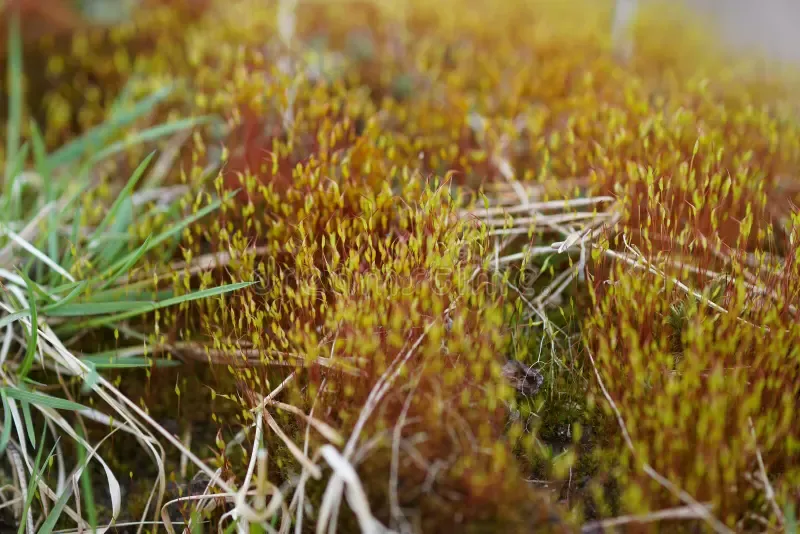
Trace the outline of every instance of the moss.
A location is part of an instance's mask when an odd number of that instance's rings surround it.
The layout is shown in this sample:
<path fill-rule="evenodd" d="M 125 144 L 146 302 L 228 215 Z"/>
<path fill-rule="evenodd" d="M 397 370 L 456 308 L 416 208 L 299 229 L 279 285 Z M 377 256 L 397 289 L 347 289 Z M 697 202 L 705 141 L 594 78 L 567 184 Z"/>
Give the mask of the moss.
<path fill-rule="evenodd" d="M 219 216 L 189 225 L 180 248 L 148 258 L 147 276 L 157 272 L 155 287 L 179 294 L 228 280 L 256 282 L 234 295 L 193 303 L 148 319 L 148 339 L 183 348 L 174 352 L 211 364 L 212 374 L 182 391 L 209 384 L 235 399 L 225 423 L 246 426 L 251 408 L 293 372 L 284 400 L 320 419 L 358 446 L 374 445 L 356 465 L 375 513 L 386 523 L 399 522 L 393 502 L 413 512 L 413 525 L 420 530 L 569 529 L 569 522 L 659 510 L 681 503 L 640 471 L 642 460 L 700 501 L 731 526 L 746 527 L 750 511 L 761 512 L 765 494 L 751 480 L 759 450 L 782 504 L 796 498 L 798 429 L 791 416 L 798 396 L 798 248 L 797 188 L 791 179 L 800 161 L 800 130 L 790 114 L 791 81 L 757 79 L 755 66 L 728 61 L 695 26 L 683 32 L 656 7 L 645 11 L 634 29 L 634 55 L 626 63 L 615 57 L 607 30 L 612 2 L 508 2 L 492 7 L 470 0 L 299 4 L 293 34 L 278 27 L 277 6 L 246 0 L 208 3 L 185 25 L 180 6 L 158 4 L 107 30 L 93 29 L 38 44 L 47 61 L 44 94 L 28 103 L 42 116 L 48 143 L 59 143 L 104 117 L 130 77 L 133 96 L 173 82 L 177 88 L 152 120 L 163 120 L 178 109 L 191 115 L 217 114 L 224 122 L 220 138 L 199 129 L 165 183 L 187 186 L 182 215 L 191 217 L 217 196 L 226 198 Z M 509 172 L 541 200 L 609 195 L 620 221 L 589 246 L 587 262 L 555 300 L 540 300 L 545 321 L 528 304 L 563 273 L 577 269 L 576 257 L 560 255 L 524 262 L 520 272 L 497 275 L 493 267 L 495 245 L 510 225 L 465 217 L 461 209 L 496 200 Z M 501 375 L 507 358 L 537 367 L 545 382 L 533 399 L 516 396 Z M 270 477 L 283 482 L 299 471 L 297 459 L 282 440 L 269 435 Z M 509 254 L 553 243 L 558 232 L 539 219 L 504 250 Z M 630 451 L 597 383 L 588 351 L 630 431 L 635 451 Z M 301 418 L 275 410 L 271 412 L 290 439 L 303 444 L 306 428 Z M 142 154 L 132 151 L 102 174 L 112 197 L 116 180 Z M 222 460 L 233 475 L 244 471 L 246 458 L 230 456 Z M 557 495 L 532 487 L 523 478 L 549 478 Z M 325 482 L 311 482 L 306 497 L 317 506 L 321 500 Z M 144 234 L 164 222 L 155 214 L 131 230 Z M 215 253 L 218 265 L 199 273 L 189 266 Z M 382 400 L 364 421 L 358 419 L 382 384 Z M 402 460 L 394 466 L 392 440 L 403 440 Z M 201 420 L 215 408 L 195 398 Z M 355 528 L 356 519 L 344 512 L 340 528 Z M 150 401 L 176 415 L 169 398 Z M 397 490 L 386 484 L 394 468 L 400 473 Z M 326 442 L 312 432 L 311 451 Z M 86 198 L 87 222 L 94 198 Z"/>

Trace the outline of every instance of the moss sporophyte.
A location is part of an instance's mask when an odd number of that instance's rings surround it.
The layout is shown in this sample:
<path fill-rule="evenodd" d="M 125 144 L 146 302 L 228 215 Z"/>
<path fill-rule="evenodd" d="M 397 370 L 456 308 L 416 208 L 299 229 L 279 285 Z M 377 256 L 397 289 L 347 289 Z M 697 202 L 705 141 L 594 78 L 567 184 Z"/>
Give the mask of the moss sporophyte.
<path fill-rule="evenodd" d="M 92 20 L 64 2 L 28 0 L 7 5 L 3 208 L 0 212 L 1 447 L 11 470 L 0 485 L 15 525 L 49 531 L 115 524 L 159 531 L 218 529 L 242 532 L 563 532 L 620 528 L 626 531 L 791 531 L 800 497 L 800 429 L 793 411 L 800 395 L 800 189 L 796 182 L 800 150 L 794 73 L 766 78 L 756 62 L 727 56 L 706 26 L 678 17 L 672 5 L 641 7 L 630 22 L 624 55 L 613 28 L 613 1 L 372 1 L 144 0 L 130 4 L 130 16 Z M 76 23 L 31 35 L 27 12 L 62 8 Z"/>

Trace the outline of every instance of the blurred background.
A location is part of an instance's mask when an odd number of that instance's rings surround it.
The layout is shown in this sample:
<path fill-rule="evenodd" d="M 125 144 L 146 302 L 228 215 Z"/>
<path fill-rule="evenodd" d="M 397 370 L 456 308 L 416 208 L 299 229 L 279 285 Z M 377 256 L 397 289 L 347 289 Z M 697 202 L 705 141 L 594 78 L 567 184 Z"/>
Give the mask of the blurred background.
<path fill-rule="evenodd" d="M 712 17 L 731 46 L 737 49 L 760 49 L 769 57 L 776 60 L 790 62 L 800 65 L 800 1 L 796 0 L 682 0 L 701 14 Z"/>
<path fill-rule="evenodd" d="M 800 0 L 617 0 L 617 3 L 633 9 L 648 2 L 660 2 L 677 7 L 681 1 L 701 16 L 707 16 L 719 26 L 728 44 L 736 50 L 760 51 L 771 59 L 800 65 Z M 125 18 L 133 6 L 167 2 L 171 0 L 0 0 L 0 11 L 4 20 L 10 6 L 19 4 L 22 8 L 26 22 L 26 34 L 33 38 L 43 33 L 66 31 L 83 22 L 91 21 L 95 23 L 111 22 Z M 190 0 L 190 4 L 204 5 L 205 0 Z M 267 2 L 276 2 L 280 0 L 263 0 Z M 0 50 L 6 45 L 0 42 Z M 4 24 L 0 34 L 6 29 Z"/>

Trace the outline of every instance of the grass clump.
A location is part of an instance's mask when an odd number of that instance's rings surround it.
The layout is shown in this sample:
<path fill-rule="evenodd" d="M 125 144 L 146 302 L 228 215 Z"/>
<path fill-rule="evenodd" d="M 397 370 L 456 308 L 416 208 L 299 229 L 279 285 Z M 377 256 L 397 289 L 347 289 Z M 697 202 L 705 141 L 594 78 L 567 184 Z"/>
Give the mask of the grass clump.
<path fill-rule="evenodd" d="M 163 449 L 151 431 L 154 421 L 105 376 L 109 369 L 155 366 L 174 363 L 154 358 L 158 348 L 128 333 L 153 324 L 152 314 L 161 309 L 233 291 L 248 284 L 219 286 L 176 295 L 151 283 L 135 284 L 129 280 L 148 264 L 164 261 L 163 249 L 176 245 L 182 230 L 193 218 L 176 220 L 175 202 L 160 205 L 148 199 L 159 186 L 169 159 L 149 156 L 124 180 L 107 160 L 138 140 L 131 138 L 123 145 L 108 143 L 122 128 L 149 112 L 158 99 L 151 98 L 131 104 L 121 101 L 107 122 L 51 152 L 35 122 L 26 123 L 23 92 L 22 51 L 18 19 L 12 19 L 7 74 L 9 96 L 0 260 L 3 283 L 2 316 L 4 335 L 0 353 L 3 403 L 2 448 L 14 479 L 11 488 L 21 488 L 22 496 L 8 501 L 21 532 L 51 532 L 68 518 L 82 528 L 98 527 L 98 521 L 118 521 L 125 510 L 119 480 L 99 449 L 109 435 L 120 432 L 136 439 L 160 467 L 149 500 L 164 500 Z M 102 483 L 88 479 L 93 464 L 99 464 Z M 95 441 L 86 430 L 93 425 L 106 435 Z M 150 184 L 149 188 L 136 187 L 140 180 Z"/>

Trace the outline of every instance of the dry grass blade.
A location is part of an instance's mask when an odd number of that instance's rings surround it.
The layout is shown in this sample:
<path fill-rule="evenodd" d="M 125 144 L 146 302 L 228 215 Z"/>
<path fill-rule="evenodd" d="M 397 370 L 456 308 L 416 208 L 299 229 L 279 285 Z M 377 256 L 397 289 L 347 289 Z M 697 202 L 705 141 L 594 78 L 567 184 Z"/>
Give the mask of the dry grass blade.
<path fill-rule="evenodd" d="M 36 239 L 38 233 L 42 222 L 54 211 L 60 208 L 56 203 L 51 202 L 44 206 L 19 233 L 19 238 L 26 243 Z M 0 265 L 11 266 L 15 248 L 20 245 L 16 240 L 12 240 L 0 250 Z M 24 285 L 24 281 L 23 283 L 19 285 Z"/>
<path fill-rule="evenodd" d="M 327 424 L 306 414 L 297 407 L 273 400 L 265 399 L 264 402 L 266 405 L 273 406 L 280 409 L 297 415 L 305 420 L 321 434 L 322 436 L 333 444 L 340 445 L 344 443 L 344 439 L 334 428 Z"/>
<path fill-rule="evenodd" d="M 389 491 L 392 520 L 392 528 L 396 528 L 396 524 L 400 526 L 400 532 L 411 532 L 411 527 L 402 511 L 400 507 L 398 496 L 399 472 L 399 452 L 403 429 L 406 424 L 408 411 L 420 380 L 422 370 L 417 375 L 403 405 L 402 411 L 393 430 L 391 466 L 389 485 Z"/>
<path fill-rule="evenodd" d="M 336 478 L 345 486 L 348 503 L 357 517 L 362 534 L 375 534 L 389 532 L 372 514 L 366 494 L 355 470 L 349 461 L 331 445 L 325 445 L 320 448 L 320 453 L 334 471 Z M 321 509 L 319 525 L 323 525 L 323 511 Z"/>
<path fill-rule="evenodd" d="M 588 523 L 582 527 L 581 531 L 586 534 L 598 534 L 610 529 L 627 525 L 642 525 L 664 521 L 687 520 L 703 520 L 703 516 L 698 514 L 694 508 L 690 506 L 685 506 L 641 515 L 631 516 L 624 516 Z"/>
<path fill-rule="evenodd" d="M 290 512 L 296 509 L 295 518 L 295 534 L 301 534 L 305 509 L 305 486 L 310 475 L 307 469 L 303 469 L 295 492 L 289 507 Z M 317 405 L 317 402 L 327 387 L 327 379 L 323 379 L 322 383 L 309 411 L 309 417 L 313 417 L 314 411 Z M 306 427 L 304 440 L 303 453 L 307 456 L 309 451 L 310 431 L 310 423 Z"/>
<path fill-rule="evenodd" d="M 465 210 L 461 210 L 458 214 L 462 217 L 472 216 L 482 218 L 523 213 L 528 214 L 536 214 L 540 217 L 547 218 L 542 212 L 549 211 L 565 211 L 573 208 L 584 207 L 591 207 L 600 204 L 617 202 L 616 198 L 609 196 L 596 196 L 598 197 L 580 198 L 530 203 L 518 203 L 514 205 L 508 205 L 489 208 L 478 208 Z"/>
<path fill-rule="evenodd" d="M 35 247 L 27 240 L 22 236 L 7 228 L 0 228 L 0 233 L 4 234 L 10 238 L 13 244 L 20 247 L 45 264 L 52 270 L 71 282 L 75 282 L 74 277 L 51 259 Z M 13 252 L 13 247 L 9 253 Z"/>
<path fill-rule="evenodd" d="M 268 402 L 272 400 L 291 383 L 295 380 L 295 374 L 296 373 L 292 372 L 275 388 L 262 400 L 260 404 L 251 410 L 252 413 L 261 412 L 266 408 Z"/>
<path fill-rule="evenodd" d="M 604 248 L 603 253 L 608 256 L 614 259 L 623 261 L 636 269 L 645 270 L 655 275 L 668 280 L 674 284 L 680 290 L 694 298 L 699 302 L 720 313 L 726 314 L 730 313 L 725 308 L 710 300 L 702 294 L 691 288 L 676 278 L 668 275 L 655 267 L 648 261 L 637 254 L 633 258 L 628 255 Z M 737 320 L 758 329 L 769 332 L 769 328 L 765 326 L 760 326 L 752 323 L 741 317 L 737 317 Z"/>
<path fill-rule="evenodd" d="M 283 431 L 268 411 L 264 410 L 263 415 L 266 419 L 269 426 L 286 445 L 292 454 L 304 468 L 308 470 L 312 477 L 316 479 L 320 479 L 322 475 L 320 470 L 299 448 Z"/>
<path fill-rule="evenodd" d="M 199 515 L 197 516 L 202 518 L 202 514 L 206 512 L 210 512 L 216 508 L 217 504 L 217 500 L 216 495 L 212 496 L 210 494 L 212 487 L 212 481 L 209 480 L 200 496 L 202 498 L 198 500 L 195 510 Z M 192 517 L 187 526 L 188 532 L 195 532 L 192 527 L 196 524 L 195 517 Z M 221 468 L 216 471 L 218 477 L 221 473 Z"/>
<path fill-rule="evenodd" d="M 243 529 L 247 529 L 247 522 L 251 518 L 245 517 L 244 504 L 244 497 L 248 494 L 255 469 L 257 460 L 257 452 L 261 447 L 263 432 L 263 424 L 264 418 L 259 413 L 256 418 L 255 429 L 255 434 L 253 440 L 253 446 L 248 458 L 250 458 L 244 480 L 236 496 L 237 507 L 233 511 L 232 517 L 236 520 L 239 520 L 239 528 Z"/>
<path fill-rule="evenodd" d="M 23 498 L 28 494 L 28 479 L 24 460 L 17 447 L 13 442 L 9 442 L 7 458 L 12 467 L 16 482 L 20 488 L 20 493 Z M 32 510 L 29 506 L 25 512 L 27 516 L 26 521 L 26 534 L 34 534 L 35 524 L 33 520 L 33 515 Z M 21 516 L 23 512 L 21 504 L 17 509 L 17 516 L 18 520 L 22 520 Z"/>
<path fill-rule="evenodd" d="M 399 375 L 404 366 L 416 351 L 428 333 L 435 325 L 437 321 L 431 321 L 408 349 L 403 354 L 402 350 L 378 379 L 370 392 L 349 439 L 341 455 L 330 445 L 327 460 L 335 462 L 337 467 L 342 470 L 343 476 L 336 471 L 326 487 L 321 506 L 317 526 L 317 533 L 321 534 L 327 524 L 330 532 L 335 532 L 338 509 L 345 486 L 346 477 L 357 480 L 357 476 L 349 461 L 356 450 L 357 444 L 365 424 L 375 409 Z M 360 510 L 359 521 L 362 527 L 367 526 L 372 529 L 378 528 L 377 520 L 367 518 L 368 507 Z M 352 507 L 352 502 L 361 503 L 358 489 L 354 489 L 348 484 L 348 500 Z M 455 300 L 445 312 L 445 316 L 457 304 Z"/>

